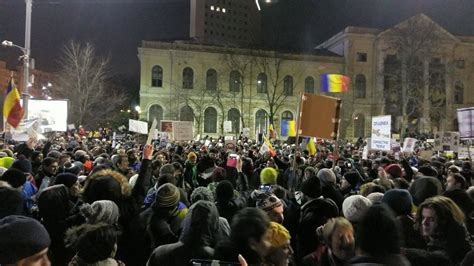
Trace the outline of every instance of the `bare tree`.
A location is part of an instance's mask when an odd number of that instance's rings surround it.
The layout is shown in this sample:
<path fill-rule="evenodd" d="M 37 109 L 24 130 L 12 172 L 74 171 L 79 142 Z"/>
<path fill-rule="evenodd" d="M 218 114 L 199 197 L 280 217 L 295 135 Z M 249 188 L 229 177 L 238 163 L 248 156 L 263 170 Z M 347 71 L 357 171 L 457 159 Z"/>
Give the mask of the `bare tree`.
<path fill-rule="evenodd" d="M 105 122 L 113 120 L 115 111 L 122 106 L 126 98 L 123 93 L 114 90 L 108 81 L 111 76 L 108 67 L 108 59 L 100 58 L 96 56 L 94 46 L 89 43 L 82 44 L 72 41 L 63 47 L 62 55 L 59 61 L 60 70 L 58 74 L 58 86 L 55 86 L 55 94 L 64 98 L 69 99 L 69 110 L 68 117 L 69 121 L 78 125 L 83 125 L 93 127 Z"/>
<path fill-rule="evenodd" d="M 250 95 L 245 95 L 245 91 L 250 87 L 251 75 L 251 70 L 252 64 L 256 61 L 252 54 L 244 55 L 236 53 L 235 49 L 229 49 L 223 56 L 223 62 L 227 65 L 230 75 L 237 73 L 239 74 L 235 76 L 236 80 L 232 80 L 232 75 L 230 80 L 229 87 L 230 93 L 234 94 L 233 97 L 234 101 L 237 100 L 239 105 L 242 128 L 246 128 L 246 123 L 245 118 L 247 115 L 244 104 L 245 102 L 245 97 L 250 98 Z M 221 86 L 221 91 L 223 91 L 222 88 Z"/>
<path fill-rule="evenodd" d="M 288 76 L 283 73 L 283 67 L 286 62 L 282 55 L 275 52 L 271 52 L 271 56 L 265 55 L 255 57 L 255 63 L 260 73 L 264 73 L 267 79 L 264 89 L 262 88 L 269 111 L 269 123 L 272 124 L 275 122 L 275 118 L 278 111 L 283 104 L 288 98 L 288 97 L 293 95 L 295 86 L 295 80 L 299 80 L 299 78 Z"/>
<path fill-rule="evenodd" d="M 435 62 L 435 65 L 431 64 L 433 57 L 441 50 L 443 41 L 443 35 L 438 25 L 424 15 L 418 15 L 407 20 L 403 23 L 389 30 L 383 37 L 387 45 L 386 52 L 396 54 L 393 56 L 389 56 L 385 61 L 384 74 L 385 101 L 386 113 L 401 117 L 401 133 L 403 134 L 410 121 L 418 123 L 423 113 L 425 118 L 425 123 L 428 123 L 434 118 L 441 120 L 445 115 L 445 109 L 442 108 L 447 103 L 439 98 L 446 98 L 443 96 L 445 84 L 444 80 L 443 67 Z M 427 66 L 429 69 L 428 73 L 426 73 Z M 433 115 L 434 111 L 438 115 Z"/>

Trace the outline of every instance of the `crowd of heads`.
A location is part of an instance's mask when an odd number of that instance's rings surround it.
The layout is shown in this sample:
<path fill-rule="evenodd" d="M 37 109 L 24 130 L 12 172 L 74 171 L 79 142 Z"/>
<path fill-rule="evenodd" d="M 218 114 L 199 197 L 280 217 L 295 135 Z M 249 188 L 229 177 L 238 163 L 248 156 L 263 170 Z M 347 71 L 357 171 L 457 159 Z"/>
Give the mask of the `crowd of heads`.
<path fill-rule="evenodd" d="M 0 265 L 170 265 L 210 265 L 217 260 L 223 265 L 238 264 L 241 257 L 251 265 L 473 265 L 474 199 L 473 174 L 470 161 L 446 157 L 433 151 L 428 159 L 420 153 L 429 146 L 423 141 L 410 154 L 372 151 L 364 154 L 364 142 L 318 142 L 316 154 L 311 154 L 301 146 L 272 140 L 274 152 L 265 151 L 259 142 L 241 138 L 230 145 L 222 138 L 199 141 L 156 143 L 152 145 L 140 145 L 130 140 L 116 144 L 102 134 L 99 141 L 83 132 L 82 136 L 55 135 L 46 141 L 4 142 L 0 150 Z"/>

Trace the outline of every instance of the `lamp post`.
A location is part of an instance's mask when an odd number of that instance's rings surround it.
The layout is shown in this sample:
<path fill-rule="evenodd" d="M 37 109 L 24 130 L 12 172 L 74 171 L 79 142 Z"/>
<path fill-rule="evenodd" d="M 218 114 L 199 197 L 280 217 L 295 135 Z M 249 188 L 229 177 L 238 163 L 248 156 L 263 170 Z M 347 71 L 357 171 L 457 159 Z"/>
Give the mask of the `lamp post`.
<path fill-rule="evenodd" d="M 31 28 L 31 24 L 32 0 L 25 0 L 26 7 L 25 30 L 25 46 L 23 47 L 15 44 L 11 41 L 6 40 L 2 42 L 2 46 L 9 47 L 15 47 L 21 49 L 24 54 L 20 57 L 23 61 L 23 79 L 24 86 L 22 94 L 23 106 L 25 117 L 28 117 L 28 111 L 29 89 L 29 79 L 30 57 L 30 44 Z"/>

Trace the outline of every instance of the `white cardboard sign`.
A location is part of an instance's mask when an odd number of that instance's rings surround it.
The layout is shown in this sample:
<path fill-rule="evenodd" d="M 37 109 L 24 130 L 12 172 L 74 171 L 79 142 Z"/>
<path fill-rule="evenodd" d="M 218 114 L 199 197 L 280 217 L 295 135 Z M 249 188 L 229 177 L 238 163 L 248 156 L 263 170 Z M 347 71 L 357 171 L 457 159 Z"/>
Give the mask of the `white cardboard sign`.
<path fill-rule="evenodd" d="M 391 151 L 391 116 L 377 116 L 372 118 L 372 124 L 371 145 L 372 150 L 380 150 Z"/>

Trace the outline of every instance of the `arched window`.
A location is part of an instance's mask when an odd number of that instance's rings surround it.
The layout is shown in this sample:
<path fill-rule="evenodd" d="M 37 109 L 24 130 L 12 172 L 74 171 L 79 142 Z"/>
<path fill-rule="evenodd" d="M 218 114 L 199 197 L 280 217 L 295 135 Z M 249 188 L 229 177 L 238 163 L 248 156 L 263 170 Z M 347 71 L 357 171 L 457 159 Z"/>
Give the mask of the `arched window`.
<path fill-rule="evenodd" d="M 464 100 L 464 86 L 462 82 L 458 81 L 457 83 L 456 81 L 454 92 L 454 104 L 463 104 Z"/>
<path fill-rule="evenodd" d="M 210 69 L 207 71 L 206 78 L 206 89 L 209 90 L 216 90 L 217 88 L 217 73 L 215 69 Z"/>
<path fill-rule="evenodd" d="M 255 121 L 255 131 L 258 133 L 262 133 L 266 131 L 267 127 L 268 115 L 266 111 L 262 109 L 260 109 L 256 112 Z"/>
<path fill-rule="evenodd" d="M 364 75 L 363 74 L 359 74 L 356 76 L 355 83 L 355 97 L 358 98 L 365 98 L 366 96 L 366 79 Z"/>
<path fill-rule="evenodd" d="M 212 107 L 209 107 L 205 110 L 204 115 L 204 132 L 207 133 L 217 133 L 217 113 L 216 109 Z"/>
<path fill-rule="evenodd" d="M 288 96 L 292 96 L 293 94 L 293 77 L 289 75 L 288 75 L 284 77 L 284 95 Z"/>
<path fill-rule="evenodd" d="M 155 65 L 152 69 L 152 73 L 151 86 L 154 87 L 162 87 L 163 79 L 163 71 L 162 67 Z"/>
<path fill-rule="evenodd" d="M 148 111 L 148 120 L 152 123 L 155 118 L 157 121 L 159 125 L 160 123 L 160 122 L 163 118 L 163 109 L 160 105 L 156 104 L 155 104 L 151 106 L 150 107 Z"/>
<path fill-rule="evenodd" d="M 232 123 L 232 133 L 238 133 L 240 129 L 240 112 L 238 109 L 234 108 L 233 108 L 228 111 L 228 116 L 227 114 L 228 121 L 231 121 Z"/>
<path fill-rule="evenodd" d="M 315 87 L 315 82 L 313 77 L 311 76 L 309 76 L 305 78 L 305 92 L 310 93 L 314 93 L 315 90 L 314 85 Z"/>
<path fill-rule="evenodd" d="M 192 69 L 193 68 L 187 67 L 183 69 L 183 89 L 193 89 L 194 75 L 194 73 Z"/>
<path fill-rule="evenodd" d="M 238 92 L 240 91 L 240 87 L 241 77 L 239 72 L 235 70 L 234 70 L 230 72 L 229 81 L 229 91 L 234 92 Z"/>
<path fill-rule="evenodd" d="M 288 111 L 284 111 L 282 114 L 281 120 L 283 121 L 284 120 L 293 120 L 293 116 L 292 112 Z"/>
<path fill-rule="evenodd" d="M 364 138 L 365 136 L 365 118 L 363 114 L 356 114 L 356 115 L 354 118 L 354 137 L 358 138 L 360 137 Z"/>
<path fill-rule="evenodd" d="M 267 91 L 267 77 L 265 73 L 259 73 L 257 77 L 257 93 L 266 93 Z"/>
<path fill-rule="evenodd" d="M 193 109 L 189 106 L 183 106 L 180 111 L 180 121 L 194 121 L 194 116 Z"/>

